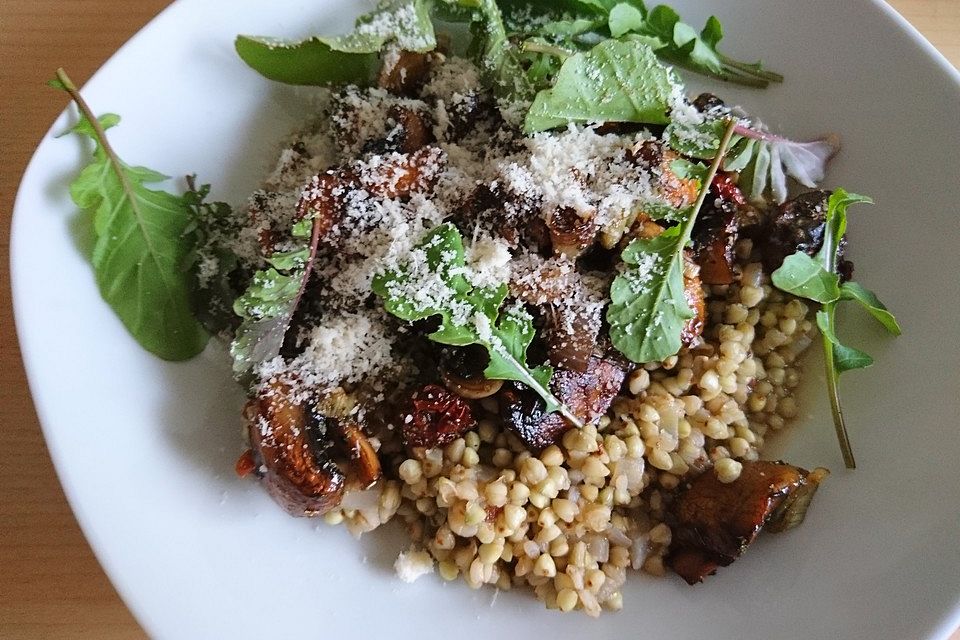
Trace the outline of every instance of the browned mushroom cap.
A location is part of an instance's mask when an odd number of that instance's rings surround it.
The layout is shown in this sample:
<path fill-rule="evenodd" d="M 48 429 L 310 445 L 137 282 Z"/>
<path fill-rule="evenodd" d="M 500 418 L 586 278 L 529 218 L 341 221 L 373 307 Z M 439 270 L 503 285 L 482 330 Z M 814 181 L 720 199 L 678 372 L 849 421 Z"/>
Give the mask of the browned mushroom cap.
<path fill-rule="evenodd" d="M 392 93 L 400 95 L 412 95 L 423 83 L 429 74 L 432 64 L 437 58 L 436 54 L 405 51 L 400 51 L 386 57 L 378 77 L 378 86 Z"/>
<path fill-rule="evenodd" d="M 690 584 L 695 584 L 721 566 L 727 566 L 739 557 L 766 524 L 771 523 L 770 531 L 782 531 L 800 523 L 819 482 L 829 473 L 820 468 L 812 472 L 781 462 L 743 462 L 742 472 L 737 480 L 724 484 L 711 470 L 703 473 L 678 495 L 672 506 L 672 515 L 675 520 L 668 562 L 671 568 Z"/>
<path fill-rule="evenodd" d="M 576 258 L 587 248 L 592 245 L 597 234 L 597 227 L 594 220 L 595 214 L 590 213 L 582 214 L 569 207 L 564 207 L 552 212 L 547 216 L 546 223 L 549 232 L 554 255 Z"/>
<path fill-rule="evenodd" d="M 441 372 L 444 384 L 447 388 L 463 398 L 473 400 L 487 398 L 497 393 L 503 385 L 503 380 L 490 380 L 481 375 L 467 378 L 463 377 L 452 371 L 444 370 Z"/>
<path fill-rule="evenodd" d="M 348 484 L 350 489 L 366 489 L 373 485 L 382 475 L 381 467 L 378 456 L 359 424 L 352 420 L 331 420 L 331 429 L 339 441 L 340 447 L 350 461 L 348 468 Z"/>
<path fill-rule="evenodd" d="M 289 514 L 296 516 L 311 516 L 325 513 L 340 504 L 344 490 L 344 476 L 333 462 L 328 458 L 308 431 L 307 413 L 304 405 L 295 398 L 289 383 L 277 380 L 267 384 L 257 397 L 249 402 L 246 411 L 249 421 L 249 436 L 255 462 L 257 462 L 269 493 Z"/>
<path fill-rule="evenodd" d="M 489 397 L 497 393 L 502 388 L 503 380 L 491 380 L 486 378 L 483 373 L 489 362 L 489 358 L 484 348 L 475 345 L 468 347 L 447 347 L 441 350 L 441 358 L 440 371 L 444 384 L 449 390 L 466 399 L 473 400 Z"/>
<path fill-rule="evenodd" d="M 360 186 L 376 197 L 387 198 L 401 198 L 428 191 L 433 188 L 444 169 L 446 157 L 443 151 L 437 147 L 429 146 L 408 154 L 393 154 L 371 160 L 360 175 Z"/>
<path fill-rule="evenodd" d="M 402 153 L 412 153 L 435 141 L 430 125 L 427 114 L 421 111 L 399 105 L 393 105 L 388 111 L 388 119 L 396 125 L 390 136 L 389 145 Z"/>
<path fill-rule="evenodd" d="M 364 431 L 364 427 L 357 419 L 357 398 L 338 387 L 322 392 L 309 417 L 326 436 L 326 441 L 330 443 L 338 455 L 338 462 L 347 475 L 347 490 L 366 489 L 375 483 L 382 475 L 378 454 Z"/>
<path fill-rule="evenodd" d="M 672 163 L 681 157 L 677 152 L 664 146 L 663 142 L 656 140 L 645 140 L 634 147 L 627 156 L 640 167 L 649 171 L 653 170 L 659 174 L 660 179 L 657 185 L 660 196 L 676 208 L 688 206 L 696 201 L 699 191 L 699 182 L 694 178 L 681 178 L 673 171 Z"/>
<path fill-rule="evenodd" d="M 585 424 L 594 422 L 604 414 L 623 385 L 627 367 L 617 359 L 592 356 L 584 372 L 560 369 L 555 371 L 550 385 L 554 395 L 570 409 L 573 414 Z M 557 412 L 545 414 L 543 401 L 531 390 L 511 384 L 502 390 L 499 399 L 500 410 L 507 426 L 529 447 L 539 450 L 557 442 L 572 425 Z"/>

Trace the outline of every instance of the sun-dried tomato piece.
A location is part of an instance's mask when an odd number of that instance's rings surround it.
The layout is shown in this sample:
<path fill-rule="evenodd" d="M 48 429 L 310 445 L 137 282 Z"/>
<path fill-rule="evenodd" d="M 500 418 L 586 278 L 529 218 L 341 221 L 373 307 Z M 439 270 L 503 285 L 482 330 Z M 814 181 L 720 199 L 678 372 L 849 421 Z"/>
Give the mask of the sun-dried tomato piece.
<path fill-rule="evenodd" d="M 402 416 L 402 433 L 404 442 L 407 446 L 432 448 L 450 443 L 458 437 L 473 428 L 476 424 L 468 404 L 460 397 L 441 386 L 430 384 L 413 394 L 411 401 L 411 406 Z"/>
<path fill-rule="evenodd" d="M 252 449 L 247 449 L 238 459 L 235 464 L 235 471 L 238 477 L 243 478 L 247 476 L 251 473 L 256 470 L 257 466 L 256 462 L 254 458 Z"/>
<path fill-rule="evenodd" d="M 746 204 L 746 200 L 742 192 L 735 181 L 732 174 L 724 172 L 718 172 L 711 183 L 711 190 L 716 197 L 721 199 L 741 206 Z"/>

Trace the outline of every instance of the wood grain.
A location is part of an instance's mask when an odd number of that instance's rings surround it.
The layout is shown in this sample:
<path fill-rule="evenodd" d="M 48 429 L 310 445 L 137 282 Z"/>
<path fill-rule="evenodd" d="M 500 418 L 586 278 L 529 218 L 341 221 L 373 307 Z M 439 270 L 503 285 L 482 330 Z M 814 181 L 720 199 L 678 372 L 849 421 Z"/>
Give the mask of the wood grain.
<path fill-rule="evenodd" d="M 143 637 L 143 632 L 121 602 L 90 551 L 65 500 L 46 451 L 26 385 L 13 325 L 9 284 L 9 218 L 16 189 L 29 157 L 54 118 L 65 106 L 67 98 L 42 86 L 56 67 L 67 64 L 74 81 L 81 85 L 116 49 L 169 3 L 163 0 L 0 0 L 0 126 L 3 156 L 0 166 L 0 255 L 0 404 L 4 460 L 0 468 L 0 638 L 33 639 L 83 638 L 102 640 Z M 956 65 L 960 66 L 960 0 L 892 0 L 892 4 Z M 960 640 L 960 631 L 951 639 Z"/>

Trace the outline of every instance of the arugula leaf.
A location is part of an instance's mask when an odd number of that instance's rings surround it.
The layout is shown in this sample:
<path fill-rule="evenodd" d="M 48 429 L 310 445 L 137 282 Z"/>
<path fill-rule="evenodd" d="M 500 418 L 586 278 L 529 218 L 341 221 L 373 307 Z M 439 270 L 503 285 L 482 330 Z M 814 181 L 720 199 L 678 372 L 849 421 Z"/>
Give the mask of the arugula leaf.
<path fill-rule="evenodd" d="M 58 69 L 52 85 L 69 93 L 81 112 L 80 120 L 70 131 L 92 139 L 95 144 L 93 161 L 82 170 L 70 187 L 71 197 L 80 209 L 93 211 L 93 221 L 96 238 L 92 258 L 96 281 L 103 298 L 114 310 L 129 332 L 145 349 L 166 360 L 186 360 L 202 352 L 209 336 L 191 312 L 191 277 L 185 266 L 196 238 L 186 233 L 191 222 L 191 211 L 186 201 L 167 192 L 148 189 L 145 184 L 166 180 L 167 176 L 146 168 L 127 165 L 115 153 L 107 140 L 105 131 L 119 123 L 120 117 L 112 113 L 96 118 L 63 69 Z"/>
<path fill-rule="evenodd" d="M 772 275 L 772 282 L 779 289 L 797 296 L 823 303 L 833 302 L 839 298 L 840 294 L 839 276 L 835 273 L 827 271 L 823 264 L 819 261 L 802 252 L 796 252 L 786 258 L 781 266 Z"/>
<path fill-rule="evenodd" d="M 714 15 L 710 17 L 699 35 L 694 28 L 682 21 L 676 11 L 665 5 L 659 5 L 650 11 L 644 24 L 635 30 L 640 33 L 655 36 L 665 43 L 664 47 L 658 50 L 658 55 L 672 63 L 699 73 L 742 85 L 764 88 L 771 82 L 782 82 L 783 76 L 763 69 L 761 63 L 748 64 L 731 59 L 718 52 L 717 47 L 724 34 L 721 24 Z"/>
<path fill-rule="evenodd" d="M 287 41 L 264 37 L 239 35 L 235 41 L 236 51 L 245 63 L 262 75 L 272 80 L 295 85 L 323 85 L 341 83 L 350 83 L 362 85 L 370 84 L 375 80 L 379 67 L 379 56 L 375 53 L 349 53 L 334 50 L 329 44 L 317 37 L 299 41 Z"/>
<path fill-rule="evenodd" d="M 682 228 L 678 225 L 668 229 L 658 236 L 650 239 L 634 239 L 622 253 L 624 263 L 633 267 L 615 278 L 610 291 L 611 303 L 607 314 L 612 342 L 617 349 L 633 362 L 641 363 L 661 361 L 678 352 L 681 346 L 681 332 L 686 321 L 695 315 L 689 307 L 684 292 L 683 269 L 683 247 L 686 241 Z"/>
<path fill-rule="evenodd" d="M 587 52 L 574 55 L 565 60 L 558 74 L 553 88 L 539 92 L 525 119 L 524 131 L 530 133 L 554 128 L 572 122 L 637 122 L 651 124 L 669 124 L 670 98 L 677 80 L 670 70 L 662 66 L 649 46 L 639 42 L 606 40 Z"/>
<path fill-rule="evenodd" d="M 432 21 L 430 16 L 431 0 L 393 0 L 381 4 L 377 9 L 358 18 L 353 32 L 346 35 L 322 39 L 334 50 L 353 53 L 378 53 L 386 43 L 394 41 L 401 50 L 423 52 L 435 50 L 437 44 Z"/>
<path fill-rule="evenodd" d="M 488 85 L 492 86 L 497 97 L 512 102 L 525 102 L 532 98 L 534 90 L 529 78 L 522 67 L 517 50 L 509 40 L 500 9 L 495 0 L 477 0 L 477 8 L 473 22 L 475 38 L 474 48 L 480 51 L 479 61 L 481 70 Z"/>
<path fill-rule="evenodd" d="M 400 268 L 379 274 L 373 280 L 372 289 L 383 301 L 386 311 L 404 320 L 413 321 L 439 316 L 441 326 L 428 336 L 432 341 L 456 346 L 483 345 L 489 354 L 489 363 L 483 374 L 490 379 L 513 380 L 526 384 L 543 398 L 548 412 L 559 411 L 577 427 L 583 424 L 548 390 L 553 368 L 543 365 L 531 369 L 526 363 L 526 352 L 535 334 L 531 316 L 521 309 L 511 309 L 501 312 L 501 307 L 507 295 L 506 283 L 494 288 L 474 288 L 463 275 L 466 264 L 462 236 L 452 224 L 444 223 L 429 232 L 418 244 L 409 262 Z"/>
<path fill-rule="evenodd" d="M 853 369 L 864 368 L 872 365 L 874 361 L 872 357 L 857 349 L 843 345 L 835 333 L 834 323 L 835 319 L 835 304 L 831 303 L 816 313 L 816 322 L 825 340 L 832 347 L 834 367 L 837 374 Z"/>
<path fill-rule="evenodd" d="M 610 327 L 610 337 L 615 348 L 631 360 L 638 363 L 657 362 L 677 353 L 681 347 L 681 334 L 686 321 L 694 316 L 686 300 L 683 277 L 685 247 L 689 241 L 698 212 L 702 206 L 732 136 L 735 123 L 731 120 L 721 141 L 719 153 L 704 177 L 697 201 L 692 207 L 684 211 L 679 224 L 650 239 L 635 239 L 623 250 L 622 259 L 627 268 L 615 278 L 611 286 L 611 300 L 606 317 Z"/>
<path fill-rule="evenodd" d="M 860 284 L 852 281 L 843 283 L 840 288 L 840 299 L 856 301 L 865 309 L 891 334 L 897 336 L 901 335 L 902 331 L 893 314 L 889 312 L 885 306 L 873 292 Z"/>
<path fill-rule="evenodd" d="M 293 225 L 292 235 L 299 245 L 288 251 L 274 253 L 267 261 L 270 267 L 256 272 L 246 290 L 233 304 L 234 311 L 242 321 L 229 348 L 234 361 L 234 373 L 240 377 L 256 365 L 279 355 L 290 323 L 302 297 L 311 273 L 319 242 L 319 226 L 315 220 L 305 219 Z"/>
<path fill-rule="evenodd" d="M 642 32 L 646 27 L 647 14 L 644 7 L 639 7 L 627 2 L 621 2 L 614 6 L 610 11 L 608 18 L 608 26 L 613 38 L 618 38 L 630 32 Z"/>
<path fill-rule="evenodd" d="M 838 251 L 847 226 L 846 210 L 853 203 L 873 203 L 868 197 L 850 193 L 838 187 L 828 200 L 823 245 L 814 257 L 798 252 L 786 258 L 782 266 L 772 273 L 773 285 L 796 296 L 822 303 L 824 307 L 816 313 L 816 322 L 822 334 L 828 391 L 836 430 L 845 464 L 849 469 L 856 466 L 840 403 L 838 384 L 840 373 L 870 366 L 874 361 L 868 354 L 843 344 L 836 334 L 836 309 L 840 301 L 853 300 L 862 306 L 893 335 L 900 335 L 901 329 L 893 316 L 873 292 L 854 282 L 839 283 L 837 272 Z"/>
<path fill-rule="evenodd" d="M 323 85 L 337 83 L 371 84 L 376 77 L 379 67 L 379 51 L 389 42 L 394 41 L 404 50 L 421 52 L 433 50 L 436 46 L 436 39 L 430 15 L 431 2 L 427 0 L 394 0 L 357 19 L 355 30 L 349 34 L 333 37 L 316 36 L 302 41 L 287 41 L 266 37 L 241 35 L 236 38 L 235 47 L 241 59 L 254 69 L 269 79 L 296 85 Z"/>

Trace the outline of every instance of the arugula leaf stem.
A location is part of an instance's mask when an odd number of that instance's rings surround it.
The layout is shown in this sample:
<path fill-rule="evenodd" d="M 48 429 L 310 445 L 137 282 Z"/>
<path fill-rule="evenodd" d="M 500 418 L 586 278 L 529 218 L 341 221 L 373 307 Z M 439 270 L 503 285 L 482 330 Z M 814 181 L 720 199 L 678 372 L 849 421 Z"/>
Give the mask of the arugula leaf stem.
<path fill-rule="evenodd" d="M 849 469 L 856 469 L 856 464 L 841 408 L 838 382 L 839 374 L 835 362 L 834 345 L 824 334 L 821 338 L 823 346 L 828 391 L 835 428 L 845 466 Z M 829 249 L 838 245 L 841 238 L 834 238 L 836 228 L 834 224 L 826 224 L 823 242 L 823 247 L 828 250 L 823 251 L 824 268 L 830 274 L 836 273 L 836 265 L 837 251 Z M 836 301 L 824 303 L 822 309 L 827 318 L 827 322 L 831 333 L 835 332 L 835 321 Z"/>
<path fill-rule="evenodd" d="M 833 343 L 822 336 L 822 341 L 828 392 L 836 432 L 845 466 L 849 469 L 856 469 L 856 464 L 841 407 L 838 384 L 839 373 L 835 365 Z M 827 316 L 830 329 L 834 330 L 834 325 L 836 302 L 831 302 L 823 305 L 823 310 Z"/>
<path fill-rule="evenodd" d="M 128 196 L 131 206 L 137 213 L 138 224 L 142 228 L 143 226 L 135 198 L 133 196 L 134 190 L 128 179 L 122 162 L 109 143 L 105 132 L 99 120 L 63 68 L 56 69 L 56 78 L 75 103 L 81 113 L 89 123 L 95 132 L 97 140 L 110 162 L 121 184 L 124 191 Z"/>
<path fill-rule="evenodd" d="M 726 66 L 737 70 L 745 74 L 771 82 L 775 82 L 779 83 L 784 81 L 784 76 L 775 72 L 770 71 L 758 68 L 754 66 L 732 59 L 721 53 L 719 57 L 722 63 Z"/>
<path fill-rule="evenodd" d="M 729 118 L 715 156 L 712 161 L 702 184 L 698 197 L 693 206 L 691 215 L 683 226 L 681 246 L 685 246 L 690 237 L 698 215 L 709 193 L 711 185 L 726 155 L 727 149 L 737 127 L 737 121 Z"/>
<path fill-rule="evenodd" d="M 562 61 L 573 55 L 573 52 L 558 46 L 536 41 L 527 40 L 522 45 L 521 50 L 525 53 L 542 53 L 558 57 Z"/>
<path fill-rule="evenodd" d="M 311 232 L 311 236 L 308 256 L 304 266 L 305 271 L 296 295 L 293 300 L 291 308 L 296 309 L 305 291 L 313 270 L 313 264 L 315 261 L 321 235 L 322 226 L 319 221 L 321 216 L 315 215 L 312 221 Z"/>

